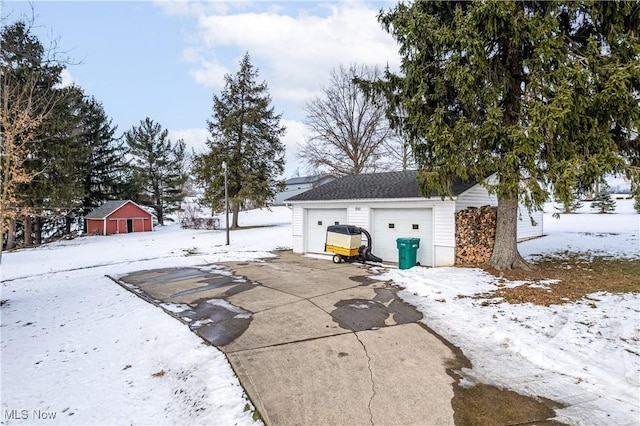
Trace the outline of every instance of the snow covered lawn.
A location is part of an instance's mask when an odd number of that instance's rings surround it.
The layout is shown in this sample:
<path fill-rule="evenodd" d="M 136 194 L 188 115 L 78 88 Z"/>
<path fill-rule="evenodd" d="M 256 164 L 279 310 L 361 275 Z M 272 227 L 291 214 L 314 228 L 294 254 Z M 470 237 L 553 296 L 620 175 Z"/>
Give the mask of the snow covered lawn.
<path fill-rule="evenodd" d="M 393 269 L 377 277 L 382 280 L 392 280 L 405 289 L 398 294 L 422 311 L 426 324 L 463 351 L 474 366 L 461 372 L 466 385 L 471 386 L 475 383 L 487 383 L 529 395 L 542 396 L 568 405 L 558 412 L 558 420 L 571 424 L 592 425 L 637 425 L 640 420 L 640 294 L 590 294 L 587 299 L 548 307 L 530 304 L 508 304 L 499 299 L 477 298 L 482 294 L 497 290 L 499 282 L 481 269 L 463 268 L 412 268 L 404 271 Z M 558 220 L 545 213 L 544 222 L 544 237 L 518 244 L 521 253 L 531 261 L 546 255 L 558 255 L 567 250 L 587 257 L 600 256 L 621 259 L 640 259 L 640 216 L 634 212 L 630 200 L 618 200 L 618 213 L 605 215 L 589 214 L 586 206 L 580 214 L 563 215 Z M 640 292 L 640 277 L 636 277 L 635 288 Z M 510 282 L 511 287 L 523 282 Z M 554 213 L 549 205 L 546 210 Z"/>
<path fill-rule="evenodd" d="M 104 277 L 147 269 L 201 265 L 230 260 L 246 260 L 269 256 L 272 249 L 291 247 L 291 211 L 283 208 L 241 213 L 241 225 L 273 225 L 231 232 L 231 247 L 224 246 L 225 231 L 192 231 L 169 225 L 150 233 L 99 237 L 89 236 L 5 254 L 2 261 L 1 356 L 2 424 L 252 424 L 251 407 L 223 355 L 217 349 L 203 344 L 187 327 Z M 400 295 L 423 311 L 426 324 L 461 349 L 474 366 L 461 372 L 466 385 L 482 382 L 512 389 L 525 394 L 543 396 L 567 404 L 558 418 L 571 424 L 637 424 L 640 413 L 640 294 L 591 294 L 586 300 L 547 307 L 529 304 L 513 304 L 474 297 L 497 289 L 496 279 L 478 268 L 414 268 L 402 271 L 391 267 L 377 278 L 391 279 L 406 289 Z M 640 260 L 640 217 L 631 210 L 631 201 L 618 202 L 618 213 L 607 215 L 582 214 L 562 216 L 559 221 L 545 214 L 545 237 L 520 244 L 520 251 L 530 260 L 562 250 Z M 55 413 L 53 421 L 36 417 Z"/>
<path fill-rule="evenodd" d="M 231 232 L 231 247 L 225 246 L 225 231 L 197 231 L 183 230 L 174 225 L 159 228 L 154 232 L 103 237 L 88 236 L 31 249 L 4 254 L 2 263 L 1 352 L 1 423 L 6 424 L 253 424 L 251 406 L 223 354 L 214 347 L 206 345 L 183 324 L 115 284 L 104 276 L 148 269 L 200 265 L 230 260 L 246 260 L 270 256 L 269 250 L 291 246 L 290 209 L 278 208 L 272 212 L 262 211 L 241 214 L 241 223 L 248 226 L 266 223 L 273 226 Z"/>

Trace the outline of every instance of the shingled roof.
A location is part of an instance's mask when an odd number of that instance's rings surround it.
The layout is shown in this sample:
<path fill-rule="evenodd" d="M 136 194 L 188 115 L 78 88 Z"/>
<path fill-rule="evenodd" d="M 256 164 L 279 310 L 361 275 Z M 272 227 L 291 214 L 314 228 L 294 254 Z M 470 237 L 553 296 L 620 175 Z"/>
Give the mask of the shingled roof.
<path fill-rule="evenodd" d="M 417 171 L 407 171 L 364 174 L 343 177 L 287 199 L 285 202 L 306 201 L 318 201 L 367 199 L 423 198 L 420 192 L 417 179 Z M 452 187 L 453 196 L 461 194 L 476 184 L 476 182 L 465 182 L 457 178 Z M 437 196 L 437 192 L 433 192 L 431 196 Z"/>
<path fill-rule="evenodd" d="M 320 175 L 313 175 L 315 176 L 295 177 L 291 178 L 285 181 L 286 186 L 287 185 L 306 184 L 311 184 L 316 182 L 324 178 L 324 176 Z"/>
<path fill-rule="evenodd" d="M 92 210 L 86 217 L 88 219 L 104 219 L 110 214 L 118 209 L 128 202 L 130 200 L 114 200 L 112 201 L 107 201 L 100 206 Z"/>

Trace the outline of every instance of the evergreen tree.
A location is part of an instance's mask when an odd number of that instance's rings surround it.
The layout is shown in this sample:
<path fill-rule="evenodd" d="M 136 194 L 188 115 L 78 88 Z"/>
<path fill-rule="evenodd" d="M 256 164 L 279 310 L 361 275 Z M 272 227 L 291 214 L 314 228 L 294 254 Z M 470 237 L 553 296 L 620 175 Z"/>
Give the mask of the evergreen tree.
<path fill-rule="evenodd" d="M 9 229 L 8 246 L 12 246 L 18 233 L 22 234 L 24 244 L 30 245 L 34 234 L 37 242 L 41 241 L 42 223 L 71 209 L 77 199 L 78 191 L 74 161 L 80 150 L 70 134 L 76 124 L 78 101 L 81 97 L 81 91 L 76 87 L 60 88 L 61 74 L 64 67 L 56 58 L 56 51 L 46 51 L 37 38 L 30 33 L 30 28 L 23 22 L 17 22 L 2 29 L 0 44 L 1 111 L 0 115 L 1 133 L 2 197 L 0 203 L 0 235 L 4 235 L 5 229 Z"/>
<path fill-rule="evenodd" d="M 555 217 L 559 217 L 559 213 L 569 214 L 574 213 L 584 205 L 579 198 L 575 197 L 574 199 L 570 200 L 563 200 L 565 201 L 556 200 L 556 203 L 560 203 L 561 207 L 556 206 L 557 213 L 553 213 Z"/>
<path fill-rule="evenodd" d="M 82 162 L 90 150 L 78 136 L 83 102 L 83 93 L 76 85 L 60 89 L 64 95 L 54 108 L 49 117 L 39 128 L 34 144 L 35 149 L 28 163 L 32 170 L 39 170 L 31 182 L 21 188 L 22 194 L 34 214 L 33 229 L 35 244 L 43 243 L 43 235 L 50 238 L 63 235 L 67 229 L 68 220 L 82 204 L 83 191 L 82 182 Z"/>
<path fill-rule="evenodd" d="M 201 202 L 215 209 L 221 206 L 224 199 L 224 184 L 223 163 L 227 164 L 228 191 L 233 217 L 231 228 L 237 228 L 240 205 L 244 200 L 249 200 L 258 205 L 267 205 L 284 185 L 279 178 L 284 169 L 284 146 L 280 140 L 286 129 L 279 124 L 281 116 L 274 113 L 266 82 L 257 83 L 258 71 L 251 63 L 248 52 L 240 62 L 240 68 L 236 75 L 225 75 L 225 87 L 220 96 L 214 95 L 213 116 L 208 122 L 208 127 L 212 137 L 207 140 L 208 151 L 194 159 L 193 171 L 198 181 L 205 186 L 205 193 Z"/>
<path fill-rule="evenodd" d="M 106 201 L 121 198 L 124 191 L 124 176 L 126 164 L 124 143 L 120 139 L 115 137 L 117 127 L 112 124 L 112 120 L 107 116 L 101 103 L 91 96 L 84 101 L 82 112 L 79 137 L 87 147 L 87 156 L 82 164 L 83 176 L 82 182 L 83 186 L 82 215 L 86 215 L 90 210 L 101 205 Z"/>
<path fill-rule="evenodd" d="M 595 199 L 592 203 L 591 208 L 598 211 L 598 213 L 610 213 L 615 211 L 616 202 L 611 195 L 609 186 L 606 182 L 602 182 L 599 187 L 598 191 L 595 195 Z"/>
<path fill-rule="evenodd" d="M 402 3 L 379 15 L 380 24 L 398 41 L 402 58 L 401 75 L 387 71 L 382 81 L 361 83 L 368 91 L 386 96 L 390 116 L 400 109 L 406 115 L 400 123 L 404 135 L 411 138 L 414 154 L 420 168 L 419 179 L 425 195 L 436 189 L 443 195 L 450 194 L 450 184 L 454 176 L 481 181 L 495 172 L 499 182 L 489 188 L 499 198 L 495 247 L 488 263 L 499 269 L 527 266 L 517 249 L 517 212 L 519 200 L 531 209 L 539 209 L 549 196 L 547 188 L 552 188 L 553 199 L 570 200 L 574 190 L 590 185 L 607 173 L 627 168 L 624 150 L 637 134 L 640 115 L 640 79 L 638 26 L 639 2 L 501 1 L 421 1 Z"/>
<path fill-rule="evenodd" d="M 183 198 L 183 187 L 188 177 L 184 171 L 185 151 L 185 141 L 179 140 L 174 145 L 168 137 L 168 130 L 163 130 L 161 125 L 147 117 L 138 127 L 135 126 L 124 135 L 129 148 L 129 152 L 134 158 L 133 162 L 134 170 L 132 181 L 140 184 L 137 190 L 140 202 L 151 207 L 155 210 L 159 225 L 163 225 L 167 215 L 177 210 Z"/>

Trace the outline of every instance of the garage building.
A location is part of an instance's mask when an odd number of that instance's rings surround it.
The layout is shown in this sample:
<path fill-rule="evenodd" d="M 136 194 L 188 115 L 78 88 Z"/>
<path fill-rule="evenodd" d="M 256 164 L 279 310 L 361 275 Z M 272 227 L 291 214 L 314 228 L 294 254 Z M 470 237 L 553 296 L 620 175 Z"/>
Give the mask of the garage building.
<path fill-rule="evenodd" d="M 348 224 L 368 229 L 372 236 L 372 253 L 388 262 L 398 262 L 397 238 L 420 238 L 420 247 L 417 253 L 417 261 L 426 266 L 452 266 L 455 262 L 455 212 L 474 206 L 497 205 L 496 197 L 490 195 L 482 184 L 458 180 L 452 185 L 453 199 L 447 197 L 443 200 L 435 193 L 429 198 L 421 197 L 416 171 L 393 172 L 365 174 L 343 177 L 285 200 L 292 208 L 293 252 L 298 253 L 323 253 L 327 226 L 338 224 Z M 518 239 L 522 240 L 542 235 L 542 212 L 532 212 L 535 225 L 531 223 L 528 211 L 522 208 L 518 228 Z"/>
<path fill-rule="evenodd" d="M 107 235 L 136 232 L 153 231 L 153 219 L 152 215 L 137 204 L 129 200 L 115 200 L 113 201 L 108 201 L 91 211 L 86 217 L 87 232 L 90 234 Z"/>

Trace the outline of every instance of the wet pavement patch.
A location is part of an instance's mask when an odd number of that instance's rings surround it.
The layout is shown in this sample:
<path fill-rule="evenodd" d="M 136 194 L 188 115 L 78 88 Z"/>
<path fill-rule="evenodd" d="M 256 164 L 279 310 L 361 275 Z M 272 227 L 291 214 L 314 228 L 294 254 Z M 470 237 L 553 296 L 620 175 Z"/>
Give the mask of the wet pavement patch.
<path fill-rule="evenodd" d="M 252 318 L 252 314 L 244 309 L 237 307 L 222 299 L 201 300 L 194 308 L 177 313 L 180 317 L 188 322 L 191 329 L 197 334 L 206 340 L 217 346 L 223 346 L 230 343 L 243 333 L 250 325 Z"/>
<path fill-rule="evenodd" d="M 167 269 L 153 270 L 148 270 L 131 273 L 119 279 L 127 283 L 137 285 L 141 285 L 149 283 L 157 284 L 168 283 L 183 279 L 202 277 L 205 272 L 195 268 L 165 268 Z"/>
<path fill-rule="evenodd" d="M 134 292 L 144 299 L 160 307 L 189 325 L 190 329 L 207 341 L 217 346 L 227 345 L 245 332 L 252 321 L 252 313 L 228 302 L 225 298 L 254 288 L 259 284 L 248 281 L 245 277 L 234 275 L 225 270 L 203 270 L 195 268 L 167 268 L 163 269 L 140 271 L 121 277 L 115 281 Z M 189 299 L 188 303 L 176 303 L 175 300 Z M 209 296 L 216 293 L 216 297 Z"/>
<path fill-rule="evenodd" d="M 378 280 L 376 280 L 368 276 L 351 276 L 353 277 L 349 277 L 349 280 L 360 283 L 361 285 L 365 286 L 370 285 L 375 283 L 379 284 L 381 282 Z"/>
<path fill-rule="evenodd" d="M 415 307 L 401 300 L 396 294 L 397 290 L 392 288 L 374 288 L 376 295 L 372 300 L 362 299 L 353 299 L 340 301 L 333 306 L 337 307 L 330 314 L 335 322 L 341 327 L 355 332 L 380 328 L 387 326 L 402 324 L 415 323 L 421 320 L 423 316 Z"/>

